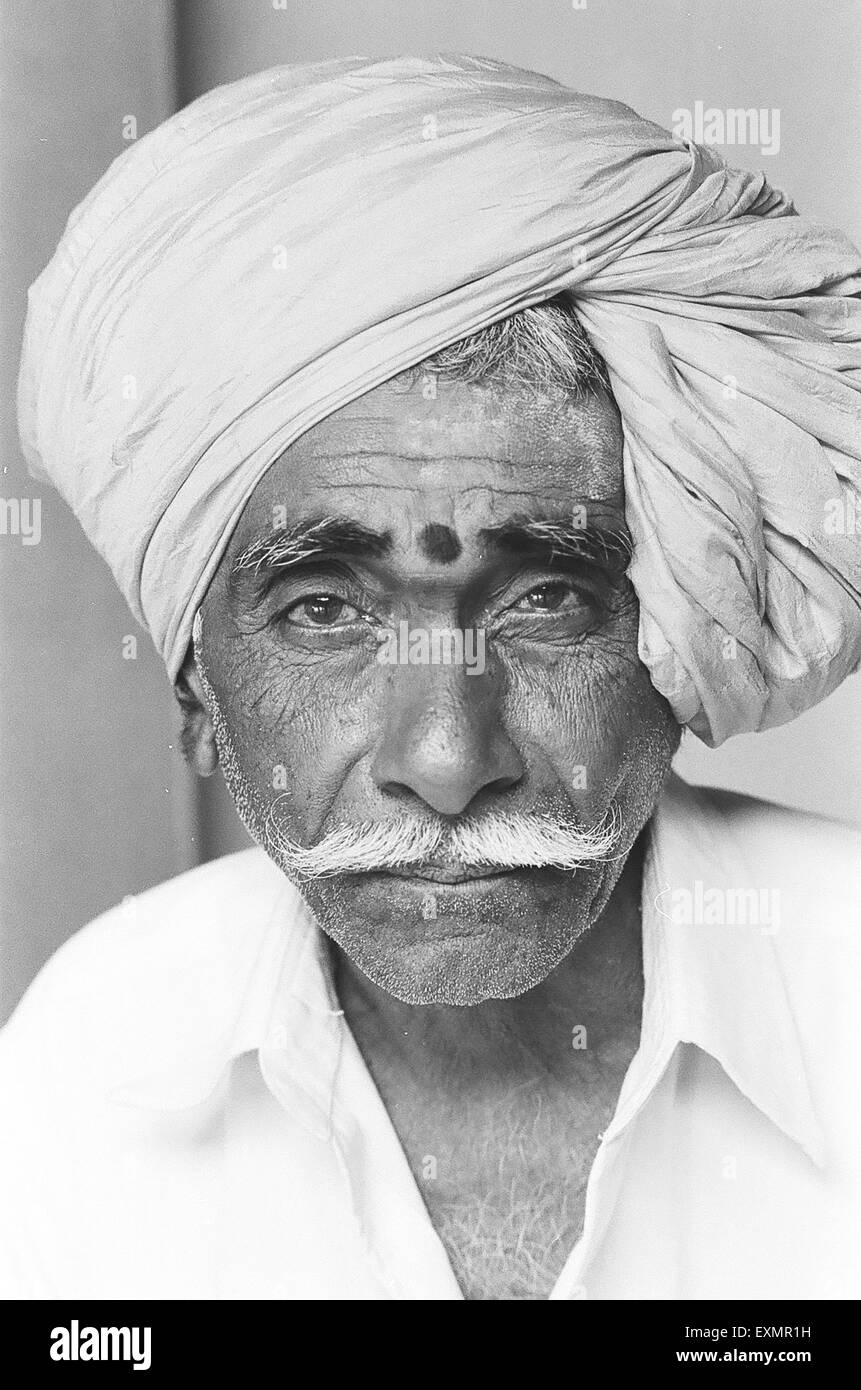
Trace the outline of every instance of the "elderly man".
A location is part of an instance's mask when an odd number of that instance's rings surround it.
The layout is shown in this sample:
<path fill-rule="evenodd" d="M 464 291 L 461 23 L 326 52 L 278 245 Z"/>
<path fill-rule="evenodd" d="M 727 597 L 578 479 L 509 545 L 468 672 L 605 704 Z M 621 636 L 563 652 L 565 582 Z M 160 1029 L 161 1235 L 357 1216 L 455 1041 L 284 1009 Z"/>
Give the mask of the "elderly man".
<path fill-rule="evenodd" d="M 121 157 L 72 218 L 56 256 L 33 289 L 19 395 L 22 435 L 31 468 L 63 491 L 162 653 L 183 710 L 185 753 L 203 776 L 220 766 L 256 848 L 203 867 L 114 910 L 74 937 L 41 973 L 5 1032 L 0 1061 L 4 1121 L 2 1279 L 10 1296 L 566 1299 L 857 1296 L 861 1134 L 854 1110 L 858 1052 L 859 834 L 816 818 L 685 786 L 669 771 L 683 726 L 710 742 L 786 721 L 832 691 L 861 658 L 861 551 L 827 519 L 861 487 L 859 257 L 842 237 L 808 225 L 763 177 L 727 169 L 713 151 L 682 143 L 623 107 L 488 60 L 447 58 L 284 67 L 211 92 Z"/>

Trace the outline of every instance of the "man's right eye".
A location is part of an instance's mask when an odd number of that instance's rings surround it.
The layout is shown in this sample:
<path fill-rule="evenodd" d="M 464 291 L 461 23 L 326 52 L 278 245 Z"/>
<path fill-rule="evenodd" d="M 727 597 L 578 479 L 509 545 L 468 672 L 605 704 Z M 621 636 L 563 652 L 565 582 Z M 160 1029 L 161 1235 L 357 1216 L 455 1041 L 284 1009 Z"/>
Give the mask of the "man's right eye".
<path fill-rule="evenodd" d="M 297 626 L 309 628 L 319 628 L 332 627 L 360 620 L 362 615 L 356 608 L 337 595 L 322 593 L 308 596 L 293 603 L 282 615 L 282 620 Z"/>

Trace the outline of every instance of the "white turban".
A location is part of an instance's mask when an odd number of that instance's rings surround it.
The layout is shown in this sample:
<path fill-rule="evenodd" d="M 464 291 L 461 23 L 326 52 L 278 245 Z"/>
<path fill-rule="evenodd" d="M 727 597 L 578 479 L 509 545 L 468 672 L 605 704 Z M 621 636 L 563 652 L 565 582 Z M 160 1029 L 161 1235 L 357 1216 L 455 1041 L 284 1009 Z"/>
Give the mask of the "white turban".
<path fill-rule="evenodd" d="M 713 150 L 680 141 L 618 103 L 577 94 L 549 79 L 488 60 L 459 57 L 374 61 L 356 58 L 272 70 L 214 90 L 138 142 L 118 159 L 71 217 L 54 258 L 31 289 L 19 394 L 21 436 L 30 468 L 64 494 L 175 676 L 185 656 L 195 614 L 244 506 L 264 472 L 298 436 L 341 406 L 464 335 L 562 291 L 570 291 L 584 326 L 606 362 L 623 421 L 626 513 L 636 549 L 630 574 L 641 604 L 639 654 L 679 720 L 709 742 L 785 721 L 827 695 L 861 660 L 861 279 L 858 253 L 842 235 L 808 223 L 762 175 L 729 170 Z"/>

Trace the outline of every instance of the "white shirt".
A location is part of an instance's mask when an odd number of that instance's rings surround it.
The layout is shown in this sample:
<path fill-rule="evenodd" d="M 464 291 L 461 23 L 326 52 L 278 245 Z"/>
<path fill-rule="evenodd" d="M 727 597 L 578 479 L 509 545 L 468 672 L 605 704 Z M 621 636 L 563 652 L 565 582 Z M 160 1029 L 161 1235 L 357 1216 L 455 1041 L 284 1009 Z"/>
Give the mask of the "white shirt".
<path fill-rule="evenodd" d="M 0 1037 L 0 1295 L 8 1297 L 144 1298 L 459 1299 L 462 1295 L 386 1112 L 334 996 L 311 912 L 260 850 L 251 850 L 211 863 L 121 905 L 74 936 L 44 968 Z M 641 1041 L 589 1177 L 584 1228 L 551 1298 L 847 1298 L 861 1295 L 861 1125 L 859 1115 L 861 833 L 856 830 L 740 797 L 690 788 L 673 778 L 653 820 L 643 886 L 645 1000 Z"/>

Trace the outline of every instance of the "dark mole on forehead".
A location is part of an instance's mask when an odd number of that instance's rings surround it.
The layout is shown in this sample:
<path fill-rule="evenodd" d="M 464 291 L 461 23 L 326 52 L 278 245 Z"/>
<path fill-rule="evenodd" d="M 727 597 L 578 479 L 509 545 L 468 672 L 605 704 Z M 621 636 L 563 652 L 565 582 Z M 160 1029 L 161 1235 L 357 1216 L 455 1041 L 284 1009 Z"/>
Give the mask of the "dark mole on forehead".
<path fill-rule="evenodd" d="M 447 525 L 436 523 L 428 523 L 419 534 L 419 544 L 427 559 L 440 564 L 449 564 L 458 559 L 462 550 L 461 543 L 453 530 Z"/>

